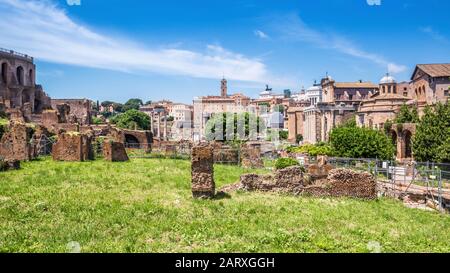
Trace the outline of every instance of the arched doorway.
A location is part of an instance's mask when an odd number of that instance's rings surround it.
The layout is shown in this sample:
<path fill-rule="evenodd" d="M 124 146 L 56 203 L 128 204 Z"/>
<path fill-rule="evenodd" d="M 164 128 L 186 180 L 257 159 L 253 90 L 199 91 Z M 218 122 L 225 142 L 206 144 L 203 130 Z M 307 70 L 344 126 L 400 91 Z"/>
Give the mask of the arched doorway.
<path fill-rule="evenodd" d="M 7 63 L 2 63 L 1 68 L 1 82 L 7 84 L 7 72 L 8 68 Z"/>
<path fill-rule="evenodd" d="M 405 158 L 412 158 L 412 134 L 411 132 L 406 130 L 403 134 L 404 136 L 404 140 L 405 154 Z"/>
<path fill-rule="evenodd" d="M 391 131 L 391 136 L 392 142 L 395 148 L 395 152 L 397 155 L 398 151 L 398 147 L 397 149 L 398 145 L 397 146 L 398 142 L 398 137 L 396 132 L 395 131 Z"/>
<path fill-rule="evenodd" d="M 18 85 L 24 85 L 24 69 L 20 66 L 18 67 L 17 68 L 16 74 L 17 80 Z"/>
<path fill-rule="evenodd" d="M 140 148 L 140 143 L 138 139 L 134 136 L 130 134 L 125 134 L 125 143 L 127 148 Z"/>
<path fill-rule="evenodd" d="M 34 85 L 34 78 L 33 71 L 31 68 L 29 71 L 29 85 L 32 86 Z"/>

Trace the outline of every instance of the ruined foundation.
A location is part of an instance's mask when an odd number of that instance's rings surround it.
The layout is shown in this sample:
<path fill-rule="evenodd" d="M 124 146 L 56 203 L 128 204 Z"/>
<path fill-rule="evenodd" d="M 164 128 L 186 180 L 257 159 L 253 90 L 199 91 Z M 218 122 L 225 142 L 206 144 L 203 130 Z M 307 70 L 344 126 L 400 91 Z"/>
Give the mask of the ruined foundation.
<path fill-rule="evenodd" d="M 52 152 L 52 156 L 55 161 L 74 161 L 72 162 L 94 160 L 94 155 L 92 147 L 92 137 L 87 134 L 83 134 L 75 132 L 71 132 L 69 133 L 62 133 L 58 135 L 58 141 L 53 145 Z"/>
<path fill-rule="evenodd" d="M 103 146 L 103 151 L 104 159 L 108 161 L 117 162 L 122 162 L 129 161 L 129 158 L 126 151 L 125 147 L 123 143 L 110 140 L 108 140 L 108 139 L 104 141 Z"/>
<path fill-rule="evenodd" d="M 326 179 L 314 181 L 313 183 L 308 174 L 304 174 L 300 167 L 294 166 L 276 172 L 275 175 L 267 175 L 247 174 L 241 176 L 240 185 L 236 188 L 251 191 L 270 191 L 291 193 L 297 195 L 301 195 L 305 194 L 320 197 L 348 197 L 366 199 L 377 199 L 377 185 L 374 177 L 370 174 L 366 172 L 362 173 L 346 169 L 338 169 L 332 170 Z"/>
<path fill-rule="evenodd" d="M 33 145 L 31 144 L 31 140 L 33 133 L 33 129 L 29 127 L 22 123 L 15 122 L 11 122 L 7 130 L 2 137 L 0 143 L 0 157 L 7 161 L 13 160 L 24 161 L 28 161 L 34 159 L 35 157 Z"/>
<path fill-rule="evenodd" d="M 213 154 L 213 147 L 208 145 L 200 145 L 192 148 L 192 192 L 194 198 L 213 198 L 215 195 L 214 169 L 213 162 L 214 158 Z"/>

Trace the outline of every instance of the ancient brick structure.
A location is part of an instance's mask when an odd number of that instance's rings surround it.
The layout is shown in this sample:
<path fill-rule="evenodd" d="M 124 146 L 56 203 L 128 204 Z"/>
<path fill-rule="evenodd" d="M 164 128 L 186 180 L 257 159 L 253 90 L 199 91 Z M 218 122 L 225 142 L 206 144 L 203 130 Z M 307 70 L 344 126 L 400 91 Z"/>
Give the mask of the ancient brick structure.
<path fill-rule="evenodd" d="M 300 167 L 292 167 L 278 171 L 274 176 L 270 175 L 247 174 L 241 176 L 240 185 L 236 188 L 252 191 L 266 191 L 285 192 L 298 195 L 303 194 L 311 195 L 321 197 L 321 196 L 342 197 L 350 197 L 366 199 L 373 199 L 377 198 L 377 185 L 373 176 L 368 173 L 361 173 L 346 169 L 340 169 L 332 170 L 326 179 L 315 181 L 311 183 L 303 173 Z"/>
<path fill-rule="evenodd" d="M 349 197 L 367 199 L 377 199 L 377 184 L 374 177 L 370 174 L 366 172 L 363 173 L 354 171 L 349 169 L 336 169 L 331 171 L 327 179 L 321 183 L 304 188 L 302 192 L 316 196 Z"/>
<path fill-rule="evenodd" d="M 109 139 L 106 139 L 103 144 L 103 153 L 105 160 L 115 162 L 120 162 L 129 161 L 129 159 L 123 143 L 114 141 Z"/>
<path fill-rule="evenodd" d="M 278 187 L 283 187 L 300 186 L 305 184 L 304 179 L 304 173 L 301 167 L 295 166 L 291 167 L 290 167 L 276 171 L 275 176 L 275 182 Z"/>
<path fill-rule="evenodd" d="M 77 123 L 81 125 L 91 125 L 92 107 L 91 101 L 84 99 L 52 99 L 51 104 L 53 109 L 57 109 L 60 114 L 64 112 L 64 118 L 62 115 L 61 123 Z"/>
<path fill-rule="evenodd" d="M 264 167 L 264 163 L 261 157 L 261 150 L 259 146 L 245 145 L 244 144 L 241 148 L 241 161 L 242 167 L 247 168 L 262 168 Z"/>
<path fill-rule="evenodd" d="M 35 83 L 36 68 L 32 57 L 12 51 L 0 50 L 0 103 L 4 105 L 7 111 L 8 110 L 16 109 L 24 112 L 26 120 L 30 119 L 31 113 L 40 113 L 45 109 L 50 108 L 50 99 L 44 92 L 41 86 Z"/>
<path fill-rule="evenodd" d="M 94 155 L 92 147 L 92 136 L 87 134 L 83 134 L 76 132 L 70 132 L 68 133 L 60 133 L 58 136 L 58 141 L 53 145 L 52 152 L 52 156 L 54 160 L 59 161 L 85 161 L 94 159 Z"/>
<path fill-rule="evenodd" d="M 16 170 L 20 169 L 20 161 L 16 160 L 9 160 L 7 161 L 0 158 L 0 172 L 3 171 Z"/>
<path fill-rule="evenodd" d="M 230 147 L 224 146 L 220 146 L 220 148 L 216 149 L 214 149 L 214 162 L 220 163 L 233 164 L 239 164 L 240 158 L 238 149 L 234 149 Z"/>
<path fill-rule="evenodd" d="M 15 122 L 11 122 L 8 129 L 4 134 L 1 139 L 0 144 L 0 157 L 6 160 L 15 160 L 26 161 L 31 160 L 35 158 L 34 149 L 31 143 L 31 139 L 33 134 L 33 129 L 29 127 L 22 123 Z"/>
<path fill-rule="evenodd" d="M 192 152 L 192 191 L 194 198 L 213 198 L 215 195 L 214 168 L 213 163 L 213 147 L 205 144 L 193 147 Z"/>

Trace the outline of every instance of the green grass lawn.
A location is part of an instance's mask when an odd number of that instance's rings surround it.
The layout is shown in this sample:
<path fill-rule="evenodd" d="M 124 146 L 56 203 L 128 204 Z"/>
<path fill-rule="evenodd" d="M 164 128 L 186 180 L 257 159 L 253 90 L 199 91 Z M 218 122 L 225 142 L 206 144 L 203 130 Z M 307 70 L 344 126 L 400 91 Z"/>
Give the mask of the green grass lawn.
<path fill-rule="evenodd" d="M 369 252 L 368 243 L 377 241 L 385 252 L 450 252 L 450 217 L 442 214 L 406 208 L 398 201 L 386 199 L 375 201 L 363 201 L 347 199 L 326 199 L 304 198 L 271 194 L 235 192 L 228 198 L 213 200 L 192 200 L 190 189 L 190 161 L 157 159 L 138 159 L 125 163 L 111 163 L 100 160 L 83 163 L 61 163 L 46 159 L 22 164 L 22 170 L 0 173 L 0 252 L 66 252 L 68 242 L 79 242 L 82 252 L 338 252 Z M 216 181 L 219 187 L 237 181 L 244 170 L 234 166 L 216 166 Z"/>

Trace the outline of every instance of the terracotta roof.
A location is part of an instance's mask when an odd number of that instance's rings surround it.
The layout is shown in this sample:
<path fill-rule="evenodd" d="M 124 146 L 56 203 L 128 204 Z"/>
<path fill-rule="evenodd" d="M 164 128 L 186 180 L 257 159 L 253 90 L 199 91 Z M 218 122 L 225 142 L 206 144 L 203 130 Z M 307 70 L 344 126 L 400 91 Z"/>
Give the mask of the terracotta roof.
<path fill-rule="evenodd" d="M 418 64 L 416 70 L 413 75 L 413 77 L 416 73 L 418 67 L 420 69 L 432 77 L 450 77 L 450 63 L 445 63 L 447 64 Z"/>
<path fill-rule="evenodd" d="M 336 82 L 335 85 L 336 88 L 374 88 L 372 89 L 378 88 L 378 85 L 374 84 L 370 82 Z"/>

